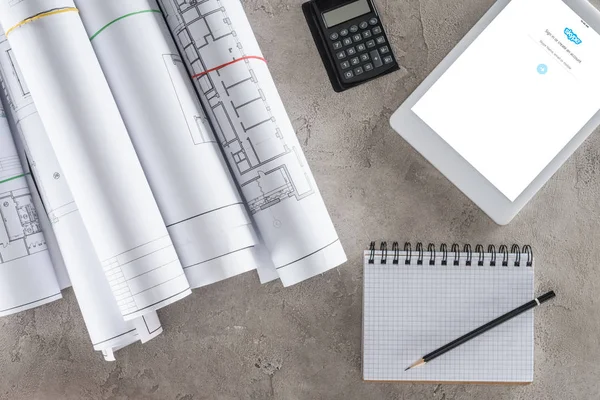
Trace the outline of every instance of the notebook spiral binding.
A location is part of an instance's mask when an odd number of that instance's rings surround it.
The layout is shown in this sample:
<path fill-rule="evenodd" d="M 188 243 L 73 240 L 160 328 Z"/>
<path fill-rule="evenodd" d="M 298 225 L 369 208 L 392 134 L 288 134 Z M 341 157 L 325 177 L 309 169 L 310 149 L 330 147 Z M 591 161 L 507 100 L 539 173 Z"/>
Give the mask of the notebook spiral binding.
<path fill-rule="evenodd" d="M 498 247 L 498 251 L 494 245 L 489 245 L 486 252 L 481 244 L 476 244 L 474 252 L 470 244 L 465 244 L 461 252 L 459 244 L 451 244 L 450 251 L 450 257 L 447 244 L 442 243 L 439 250 L 442 255 L 441 266 L 447 266 L 449 261 L 455 266 L 460 265 L 460 260 L 466 256 L 465 265 L 468 266 L 474 265 L 479 266 L 484 266 L 485 256 L 487 254 L 491 255 L 488 266 L 496 266 L 497 262 L 502 266 L 508 266 L 509 262 L 509 254 L 514 255 L 514 266 L 517 267 L 521 266 L 521 255 L 526 253 L 527 259 L 524 264 L 530 268 L 533 263 L 533 252 L 531 246 L 526 245 L 521 249 L 520 245 L 513 244 L 509 250 L 505 244 Z M 433 243 L 429 243 L 425 251 L 422 242 L 417 242 L 414 252 L 410 242 L 405 243 L 402 252 L 398 242 L 393 242 L 391 250 L 389 252 L 387 242 L 381 242 L 379 250 L 381 254 L 379 260 L 376 259 L 376 242 L 371 242 L 369 249 L 370 253 L 368 264 L 374 264 L 378 261 L 381 264 L 388 264 L 388 255 L 391 255 L 391 264 L 398 265 L 402 260 L 405 265 L 411 265 L 413 257 L 417 257 L 417 265 L 423 265 L 424 261 L 431 265 L 435 265 L 437 252 L 436 247 Z M 425 252 L 429 253 L 429 260 L 424 260 Z M 472 253 L 476 253 L 475 261 Z M 404 254 L 401 261 L 401 252 Z"/>

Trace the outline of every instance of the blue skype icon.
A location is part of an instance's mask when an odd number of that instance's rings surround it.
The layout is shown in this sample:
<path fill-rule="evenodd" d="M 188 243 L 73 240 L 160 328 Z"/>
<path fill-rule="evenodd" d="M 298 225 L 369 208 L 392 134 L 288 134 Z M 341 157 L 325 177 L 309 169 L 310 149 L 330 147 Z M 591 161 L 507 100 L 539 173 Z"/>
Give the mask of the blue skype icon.
<path fill-rule="evenodd" d="M 545 64 L 539 64 L 537 68 L 537 72 L 541 75 L 543 75 L 547 74 L 548 70 L 548 66 Z"/>
<path fill-rule="evenodd" d="M 567 37 L 569 40 L 577 45 L 579 45 L 583 42 L 573 30 L 569 28 L 565 28 L 564 32 Z"/>

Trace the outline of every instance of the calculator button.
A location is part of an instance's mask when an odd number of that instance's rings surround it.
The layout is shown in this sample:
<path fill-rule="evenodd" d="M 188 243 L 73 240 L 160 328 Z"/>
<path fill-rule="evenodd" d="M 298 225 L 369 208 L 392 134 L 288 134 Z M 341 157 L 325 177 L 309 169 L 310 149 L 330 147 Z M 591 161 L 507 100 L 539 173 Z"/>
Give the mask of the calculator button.
<path fill-rule="evenodd" d="M 362 40 L 362 38 L 361 34 L 357 34 L 353 36 L 353 38 L 354 42 L 358 42 Z"/>
<path fill-rule="evenodd" d="M 348 35 L 349 33 L 350 32 L 346 29 L 344 29 L 340 31 L 340 36 L 344 37 Z"/>
<path fill-rule="evenodd" d="M 350 59 L 350 61 L 351 65 L 355 66 L 359 64 L 360 64 L 359 58 L 357 57 Z"/>
<path fill-rule="evenodd" d="M 367 48 L 372 48 L 376 46 L 375 41 L 373 40 L 369 40 L 366 44 Z"/>
<path fill-rule="evenodd" d="M 364 65 L 364 70 L 367 72 L 371 71 L 372 69 L 373 71 L 373 65 L 374 64 L 368 63 Z"/>
<path fill-rule="evenodd" d="M 357 51 L 361 52 L 366 50 L 366 48 L 365 44 L 360 44 L 356 46 Z"/>
<path fill-rule="evenodd" d="M 350 63 L 347 61 L 343 61 L 340 65 L 342 69 L 346 69 L 350 67 Z"/>
<path fill-rule="evenodd" d="M 343 51 L 339 52 L 336 55 L 338 59 L 342 59 L 346 58 L 346 53 Z"/>
<path fill-rule="evenodd" d="M 378 35 L 376 34 L 381 34 L 382 32 L 381 26 L 380 28 L 379 26 L 374 28 L 373 28 L 372 32 L 374 33 L 372 34 Z"/>
<path fill-rule="evenodd" d="M 370 52 L 370 56 L 372 60 L 375 67 L 376 68 L 381 67 L 383 64 L 381 57 L 378 51 L 376 50 L 374 50 Z"/>
<path fill-rule="evenodd" d="M 346 49 L 346 52 L 348 56 L 352 56 L 356 54 L 356 49 L 353 47 Z"/>
<path fill-rule="evenodd" d="M 376 25 L 378 23 L 378 19 L 376 18 L 372 18 L 369 20 L 369 24 L 372 25 Z"/>
<path fill-rule="evenodd" d="M 354 71 L 355 75 L 361 75 L 364 71 L 362 67 L 357 67 L 359 68 L 355 68 Z"/>
<path fill-rule="evenodd" d="M 354 77 L 353 71 L 349 70 L 344 73 L 344 77 L 347 79 L 350 79 Z"/>
<path fill-rule="evenodd" d="M 345 38 L 343 41 L 344 46 L 347 46 L 352 44 L 352 39 L 350 38 Z"/>
<path fill-rule="evenodd" d="M 358 30 L 359 29 L 357 25 L 352 25 L 349 29 L 351 33 L 356 33 Z"/>
<path fill-rule="evenodd" d="M 364 53 L 360 55 L 360 61 L 363 62 L 368 61 L 370 59 L 369 54 L 365 53 Z"/>
<path fill-rule="evenodd" d="M 393 62 L 393 60 L 392 56 L 385 56 L 383 59 L 383 60 L 385 64 L 389 64 Z"/>
<path fill-rule="evenodd" d="M 367 39 L 368 38 L 372 37 L 371 31 L 369 30 L 367 30 L 363 32 L 362 33 L 363 38 Z"/>
<path fill-rule="evenodd" d="M 377 38 L 376 39 L 377 44 L 384 44 L 386 41 L 384 37 L 382 36 L 381 36 Z"/>
<path fill-rule="evenodd" d="M 337 40 L 339 37 L 338 33 L 335 32 L 330 35 L 330 39 L 333 41 Z"/>
<path fill-rule="evenodd" d="M 368 27 L 368 23 L 365 21 L 364 21 L 360 23 L 359 26 L 360 28 L 364 30 L 365 29 Z"/>
<path fill-rule="evenodd" d="M 343 46 L 341 42 L 339 41 L 338 41 L 334 43 L 333 42 L 333 46 L 334 50 L 338 50 L 342 48 Z"/>
<path fill-rule="evenodd" d="M 381 54 L 386 54 L 390 52 L 389 47 L 387 46 L 382 46 L 379 50 Z"/>

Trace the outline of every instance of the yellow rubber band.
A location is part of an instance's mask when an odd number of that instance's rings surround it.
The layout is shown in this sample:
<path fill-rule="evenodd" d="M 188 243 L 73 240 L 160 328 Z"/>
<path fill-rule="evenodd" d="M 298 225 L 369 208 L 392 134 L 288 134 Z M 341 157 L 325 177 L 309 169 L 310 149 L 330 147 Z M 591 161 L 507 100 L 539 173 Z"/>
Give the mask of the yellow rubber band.
<path fill-rule="evenodd" d="M 68 7 L 64 8 L 46 11 L 31 17 L 29 17 L 18 23 L 7 30 L 6 29 L 5 35 L 7 36 L 14 30 L 26 24 L 43 18 L 49 16 L 69 12 L 79 12 L 78 8 L 72 7 Z"/>

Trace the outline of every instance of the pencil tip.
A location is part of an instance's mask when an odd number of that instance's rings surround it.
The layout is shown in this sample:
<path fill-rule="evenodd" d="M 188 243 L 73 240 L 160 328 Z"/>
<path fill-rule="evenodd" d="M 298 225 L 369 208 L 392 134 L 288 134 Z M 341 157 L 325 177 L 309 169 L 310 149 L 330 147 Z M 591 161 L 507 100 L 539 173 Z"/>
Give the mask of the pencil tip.
<path fill-rule="evenodd" d="M 416 367 L 418 367 L 426 363 L 424 359 L 420 359 L 411 365 L 407 368 L 404 370 L 406 371 Z"/>

